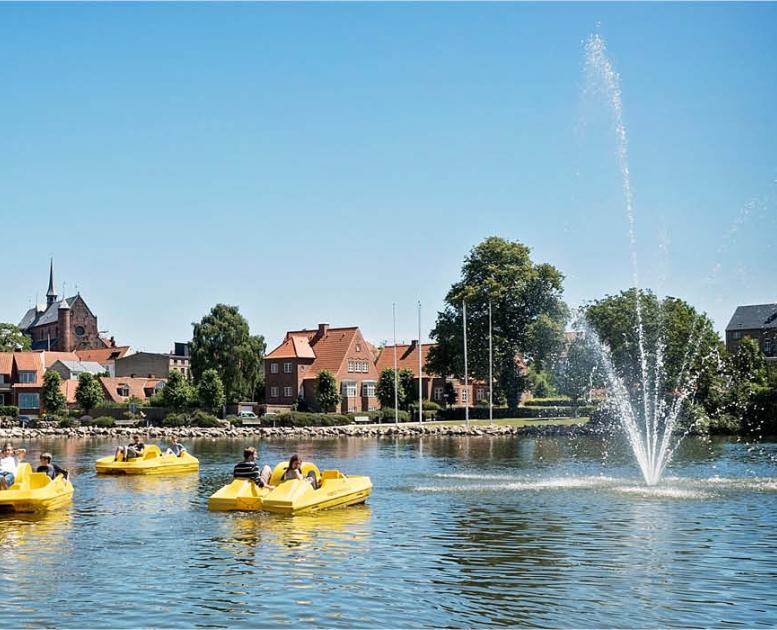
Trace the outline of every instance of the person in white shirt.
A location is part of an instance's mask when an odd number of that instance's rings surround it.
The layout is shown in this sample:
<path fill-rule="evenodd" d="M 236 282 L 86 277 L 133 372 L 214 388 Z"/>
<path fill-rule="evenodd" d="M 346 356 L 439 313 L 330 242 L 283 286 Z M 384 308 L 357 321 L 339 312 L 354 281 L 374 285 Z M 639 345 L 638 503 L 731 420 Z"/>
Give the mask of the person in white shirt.
<path fill-rule="evenodd" d="M 6 490 L 12 486 L 15 482 L 19 464 L 24 458 L 26 454 L 26 450 L 22 448 L 14 450 L 13 445 L 9 442 L 4 445 L 0 459 L 0 490 Z"/>

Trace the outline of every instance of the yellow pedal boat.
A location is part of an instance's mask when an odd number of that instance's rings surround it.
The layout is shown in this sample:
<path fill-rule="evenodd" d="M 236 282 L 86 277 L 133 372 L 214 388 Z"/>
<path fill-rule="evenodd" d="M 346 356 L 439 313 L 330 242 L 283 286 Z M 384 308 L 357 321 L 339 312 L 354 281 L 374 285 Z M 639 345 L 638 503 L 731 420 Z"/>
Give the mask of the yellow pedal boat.
<path fill-rule="evenodd" d="M 15 482 L 8 490 L 0 490 L 0 510 L 9 510 L 17 512 L 36 512 L 57 509 L 70 503 L 74 490 L 72 483 L 60 474 L 53 480 L 45 473 L 32 472 L 30 464 L 24 462 L 19 465 Z"/>
<path fill-rule="evenodd" d="M 123 461 L 123 455 L 119 454 L 118 458 L 110 456 L 96 460 L 96 469 L 98 474 L 156 475 L 163 475 L 195 472 L 199 471 L 199 460 L 184 450 L 179 457 L 172 454 L 163 454 L 158 446 L 154 445 L 145 446 L 142 456 Z"/>
<path fill-rule="evenodd" d="M 248 511 L 263 510 L 284 514 L 302 514 L 330 508 L 349 506 L 365 502 L 372 489 L 371 479 L 366 476 L 347 476 L 336 470 L 324 470 L 322 474 L 313 463 L 306 462 L 301 465 L 302 476 L 306 476 L 312 471 L 315 475 L 318 486 L 317 490 L 308 480 L 296 480 L 281 481 L 288 465 L 285 461 L 275 466 L 270 482 L 274 489 L 261 488 L 251 481 L 244 479 L 236 479 L 209 497 L 208 506 L 210 510 L 244 510 Z"/>

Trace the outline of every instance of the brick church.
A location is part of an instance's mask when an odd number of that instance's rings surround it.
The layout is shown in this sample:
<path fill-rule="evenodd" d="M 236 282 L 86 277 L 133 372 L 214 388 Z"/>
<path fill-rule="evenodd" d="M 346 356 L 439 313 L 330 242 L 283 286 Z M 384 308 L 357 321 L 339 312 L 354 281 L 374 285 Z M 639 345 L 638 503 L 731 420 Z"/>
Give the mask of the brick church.
<path fill-rule="evenodd" d="M 74 296 L 59 300 L 54 287 L 53 260 L 50 267 L 49 282 L 45 305 L 37 305 L 29 309 L 19 324 L 19 328 L 32 339 L 32 349 L 68 352 L 80 350 L 111 347 L 112 341 L 103 340 L 98 333 L 97 319 L 79 293 Z"/>

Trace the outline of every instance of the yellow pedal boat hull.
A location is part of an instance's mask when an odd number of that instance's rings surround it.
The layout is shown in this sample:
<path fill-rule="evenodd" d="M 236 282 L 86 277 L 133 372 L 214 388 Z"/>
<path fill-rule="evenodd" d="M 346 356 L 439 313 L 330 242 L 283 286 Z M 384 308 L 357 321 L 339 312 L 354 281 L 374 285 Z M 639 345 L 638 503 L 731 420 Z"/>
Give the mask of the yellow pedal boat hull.
<path fill-rule="evenodd" d="M 199 460 L 185 451 L 179 456 L 168 454 L 162 454 L 158 446 L 150 445 L 145 448 L 142 456 L 123 461 L 120 455 L 118 460 L 112 456 L 105 457 L 96 461 L 96 469 L 98 474 L 131 475 L 165 475 L 197 472 L 199 468 Z"/>
<path fill-rule="evenodd" d="M 214 511 L 258 511 L 262 509 L 263 498 L 270 492 L 267 488 L 262 488 L 249 479 L 235 479 L 208 498 L 208 509 Z"/>
<path fill-rule="evenodd" d="M 60 474 L 52 481 L 46 473 L 33 472 L 28 463 L 21 463 L 18 468 L 16 482 L 7 490 L 0 490 L 0 510 L 8 510 L 18 512 L 34 512 L 54 510 L 70 504 L 74 490 L 72 483 Z"/>
<path fill-rule="evenodd" d="M 309 462 L 302 463 L 302 475 L 315 474 L 319 486 L 316 490 L 308 480 L 281 480 L 287 468 L 287 462 L 280 462 L 275 467 L 269 482 L 273 489 L 261 488 L 251 480 L 243 479 L 235 479 L 212 495 L 208 501 L 208 509 L 216 511 L 266 511 L 289 515 L 308 513 L 331 508 L 344 507 L 365 502 L 372 490 L 372 484 L 368 476 L 347 476 L 335 470 L 325 470 L 322 474 L 315 465 Z"/>

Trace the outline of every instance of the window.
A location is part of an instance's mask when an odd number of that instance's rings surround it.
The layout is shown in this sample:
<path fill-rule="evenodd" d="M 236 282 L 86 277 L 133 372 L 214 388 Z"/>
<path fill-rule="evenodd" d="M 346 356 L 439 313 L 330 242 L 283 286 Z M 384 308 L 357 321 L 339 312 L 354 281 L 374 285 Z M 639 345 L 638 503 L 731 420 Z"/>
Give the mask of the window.
<path fill-rule="evenodd" d="M 763 348 L 764 354 L 768 355 L 771 354 L 771 341 L 767 339 L 768 340 L 764 340 Z"/>
<path fill-rule="evenodd" d="M 444 388 L 442 387 L 435 387 L 434 390 L 433 396 L 434 400 L 438 401 L 442 401 L 443 400 L 444 392 Z"/>
<path fill-rule="evenodd" d="M 733 336 L 735 340 L 737 340 L 741 339 L 741 335 L 742 335 L 741 331 L 735 331 Z"/>
<path fill-rule="evenodd" d="M 354 371 L 354 361 L 350 359 L 349 358 L 347 365 L 347 371 L 350 373 Z"/>
<path fill-rule="evenodd" d="M 18 397 L 19 409 L 36 409 L 40 407 L 39 397 L 39 393 L 20 393 Z"/>
<path fill-rule="evenodd" d="M 270 370 L 272 374 L 276 374 L 279 372 L 278 365 L 278 364 L 274 362 L 270 364 Z"/>
<path fill-rule="evenodd" d="M 278 396 L 279 388 L 276 386 L 270 388 L 270 396 L 273 398 L 277 398 Z"/>
<path fill-rule="evenodd" d="M 362 384 L 362 397 L 375 397 L 375 383 L 371 382 L 366 382 Z"/>
<path fill-rule="evenodd" d="M 369 371 L 369 364 L 367 361 L 363 361 L 363 367 L 362 371 L 365 373 L 368 373 Z"/>
<path fill-rule="evenodd" d="M 36 382 L 36 371 L 19 371 L 18 375 L 19 379 L 19 383 L 27 384 Z"/>
<path fill-rule="evenodd" d="M 357 393 L 356 388 L 356 382 L 346 382 L 348 383 L 343 383 L 342 388 L 343 396 L 348 397 L 356 397 Z"/>
<path fill-rule="evenodd" d="M 0 374 L 0 384 L 5 384 L 6 382 L 6 377 L 4 374 Z"/>
<path fill-rule="evenodd" d="M 283 369 L 284 373 L 288 374 L 292 373 L 292 363 L 290 362 L 284 362 L 283 367 Z"/>
<path fill-rule="evenodd" d="M 466 387 L 462 387 L 459 391 L 460 395 L 460 399 L 463 403 L 467 403 L 468 401 L 468 388 Z"/>
<path fill-rule="evenodd" d="M 84 336 L 86 332 L 84 327 L 80 325 L 76 325 L 78 326 L 75 326 L 75 335 L 79 337 L 80 337 Z"/>
<path fill-rule="evenodd" d="M 120 396 L 124 397 L 128 397 L 130 394 L 129 386 L 126 384 L 122 383 L 118 385 L 117 390 L 117 394 Z"/>
<path fill-rule="evenodd" d="M 480 386 L 477 390 L 476 399 L 478 400 L 482 400 L 486 398 L 486 389 Z"/>
<path fill-rule="evenodd" d="M 357 342 L 355 345 L 355 351 L 357 352 L 361 352 L 361 347 L 360 343 Z"/>
<path fill-rule="evenodd" d="M 285 386 L 287 387 L 284 387 L 284 397 L 290 398 L 293 394 L 293 388 L 289 386 Z"/>

